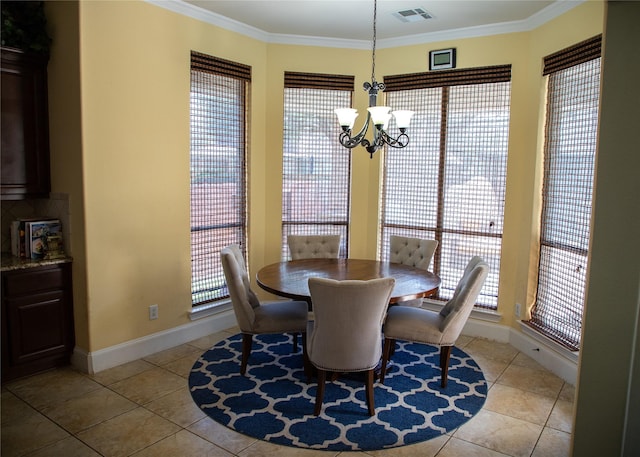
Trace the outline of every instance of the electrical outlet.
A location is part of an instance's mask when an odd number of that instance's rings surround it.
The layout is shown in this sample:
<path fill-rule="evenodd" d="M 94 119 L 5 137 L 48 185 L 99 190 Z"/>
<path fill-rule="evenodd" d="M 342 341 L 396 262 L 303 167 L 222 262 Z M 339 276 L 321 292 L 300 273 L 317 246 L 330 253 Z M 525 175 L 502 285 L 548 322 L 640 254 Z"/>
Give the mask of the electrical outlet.
<path fill-rule="evenodd" d="M 521 318 L 521 305 L 520 303 L 516 303 L 515 306 L 515 314 L 517 318 Z"/>
<path fill-rule="evenodd" d="M 158 319 L 158 305 L 156 304 L 154 304 L 149 306 L 149 320 L 153 320 Z"/>

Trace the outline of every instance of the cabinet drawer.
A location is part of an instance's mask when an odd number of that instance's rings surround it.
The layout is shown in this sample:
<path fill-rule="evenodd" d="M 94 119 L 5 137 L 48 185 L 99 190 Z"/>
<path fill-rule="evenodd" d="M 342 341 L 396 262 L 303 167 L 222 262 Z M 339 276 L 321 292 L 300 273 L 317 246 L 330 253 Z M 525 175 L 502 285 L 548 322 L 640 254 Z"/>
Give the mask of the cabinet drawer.
<path fill-rule="evenodd" d="M 48 268 L 38 268 L 28 272 L 21 271 L 14 273 L 3 274 L 4 282 L 4 294 L 9 297 L 18 296 L 26 294 L 30 294 L 53 289 L 61 289 L 64 285 L 64 269 L 58 266 Z"/>

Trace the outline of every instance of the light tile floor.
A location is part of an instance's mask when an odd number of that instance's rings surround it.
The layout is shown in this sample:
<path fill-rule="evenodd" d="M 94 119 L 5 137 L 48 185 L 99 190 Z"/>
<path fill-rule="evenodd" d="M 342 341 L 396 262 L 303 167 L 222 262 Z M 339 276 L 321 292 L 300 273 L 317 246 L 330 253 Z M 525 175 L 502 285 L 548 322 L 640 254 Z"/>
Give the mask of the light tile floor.
<path fill-rule="evenodd" d="M 235 456 L 245 457 L 262 456 L 353 456 L 490 457 L 564 457 L 569 455 L 574 389 L 530 358 L 509 345 L 476 338 L 460 337 L 458 346 L 474 357 L 483 370 L 490 387 L 487 400 L 482 410 L 466 424 L 451 433 L 423 443 L 382 451 L 337 453 L 278 446 L 239 434 L 211 420 L 193 404 L 186 382 L 190 369 L 199 355 L 218 341 L 238 332 L 236 327 L 90 376 L 80 373 L 71 368 L 61 368 L 2 385 L 1 402 L 1 457 L 25 456 L 38 457 L 131 456 L 212 457 Z"/>

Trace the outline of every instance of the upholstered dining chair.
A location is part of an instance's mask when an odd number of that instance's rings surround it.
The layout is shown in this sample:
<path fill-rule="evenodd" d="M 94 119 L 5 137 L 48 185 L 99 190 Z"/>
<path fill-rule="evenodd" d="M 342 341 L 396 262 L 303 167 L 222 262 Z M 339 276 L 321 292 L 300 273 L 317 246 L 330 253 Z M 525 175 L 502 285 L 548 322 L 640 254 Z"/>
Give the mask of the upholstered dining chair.
<path fill-rule="evenodd" d="M 437 240 L 415 238 L 391 235 L 390 239 L 389 262 L 404 264 L 427 271 L 429 267 L 438 244 Z M 397 303 L 401 305 L 419 307 L 422 305 L 422 299 L 415 299 Z"/>
<path fill-rule="evenodd" d="M 454 292 L 453 296 L 439 312 L 414 307 L 396 306 L 389 309 L 383 330 L 385 339 L 380 377 L 380 382 L 384 383 L 387 365 L 396 340 L 401 340 L 434 345 L 440 348 L 441 387 L 446 388 L 447 382 L 450 354 L 470 314 L 489 272 L 489 265 L 477 256 L 470 260 Z"/>
<path fill-rule="evenodd" d="M 340 281 L 323 278 L 309 278 L 309 288 L 315 314 L 314 320 L 309 322 L 307 328 L 307 359 L 317 370 L 318 383 L 314 414 L 319 415 L 322 407 L 327 373 L 366 372 L 366 396 L 369 415 L 373 416 L 375 412 L 373 388 L 374 368 L 379 364 L 382 351 L 382 339 L 381 332 L 395 280 L 389 277 L 372 279 L 367 281 L 353 280 Z"/>
<path fill-rule="evenodd" d="M 261 303 L 256 294 L 252 291 L 242 252 L 238 245 L 230 245 L 221 250 L 220 256 L 235 315 L 242 334 L 242 345 L 241 374 L 245 374 L 248 361 L 252 346 L 253 334 L 302 333 L 304 345 L 308 313 L 308 304 L 304 301 L 285 300 Z"/>
<path fill-rule="evenodd" d="M 287 240 L 292 260 L 316 258 L 339 258 L 341 235 L 288 235 Z"/>

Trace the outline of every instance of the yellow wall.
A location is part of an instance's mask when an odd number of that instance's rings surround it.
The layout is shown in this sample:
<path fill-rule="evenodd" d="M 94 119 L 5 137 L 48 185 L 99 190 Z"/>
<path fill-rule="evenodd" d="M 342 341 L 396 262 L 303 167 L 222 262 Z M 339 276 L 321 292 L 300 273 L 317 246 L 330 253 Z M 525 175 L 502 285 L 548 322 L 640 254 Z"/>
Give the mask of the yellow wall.
<path fill-rule="evenodd" d="M 70 79 L 78 94 L 79 109 L 67 108 L 61 98 L 54 104 L 62 119 L 70 115 L 72 122 L 56 121 L 54 154 L 70 154 L 74 165 L 54 169 L 54 190 L 71 193 L 74 270 L 76 309 L 77 345 L 88 351 L 96 351 L 187 323 L 190 304 L 189 195 L 189 51 L 195 50 L 252 66 L 250 162 L 249 270 L 279 259 L 280 243 L 283 71 L 355 74 L 354 106 L 363 112 L 367 105 L 366 93 L 359 88 L 370 79 L 370 51 L 267 44 L 190 19 L 141 1 L 119 2 L 88 1 L 79 3 L 79 10 L 53 1 L 46 7 L 52 12 L 51 21 L 63 24 L 69 8 L 79 16 L 79 75 Z M 511 131 L 499 306 L 506 324 L 513 325 L 513 303 L 526 301 L 536 203 L 533 196 L 537 190 L 539 97 L 542 85 L 540 73 L 542 56 L 602 32 L 602 2 L 587 2 L 535 31 L 377 50 L 376 77 L 381 81 L 384 75 L 426 71 L 428 50 L 452 46 L 458 49 L 458 68 L 512 63 L 513 67 Z M 376 257 L 380 153 L 371 160 L 363 150 L 353 150 L 351 257 Z M 60 69 L 51 76 L 53 91 L 68 85 Z M 148 321 L 148 305 L 159 303 L 159 320 Z M 62 53 L 55 48 L 64 42 L 54 44 L 53 65 L 62 65 Z M 71 42 L 73 27 L 66 38 Z"/>
<path fill-rule="evenodd" d="M 52 3 L 44 3 L 48 24 L 48 32 L 53 42 L 48 70 L 49 81 L 50 141 L 52 188 L 54 192 L 66 193 L 70 196 L 69 207 L 72 223 L 69 239 L 65 240 L 65 249 L 74 256 L 73 271 L 75 336 L 77 346 L 86 349 L 90 348 L 88 331 L 89 311 L 87 304 L 86 276 L 87 264 L 86 259 L 84 222 L 83 155 L 81 129 L 82 125 L 80 90 L 79 27 L 80 29 L 78 4 L 74 2 L 55 2 L 55 9 Z"/>
<path fill-rule="evenodd" d="M 80 328 L 87 324 L 89 338 L 87 350 L 93 351 L 187 323 L 191 304 L 190 285 L 189 203 L 189 52 L 194 50 L 245 63 L 253 67 L 251 200 L 253 208 L 261 208 L 264 185 L 264 138 L 266 49 L 265 44 L 180 16 L 144 2 L 92 2 L 80 2 L 80 42 L 84 203 L 86 233 L 87 295 L 88 323 L 78 322 Z M 250 239 L 259 241 L 263 236 L 261 224 L 250 225 Z M 159 320 L 148 321 L 148 306 L 155 303 L 159 305 Z"/>
<path fill-rule="evenodd" d="M 268 172 L 270 178 L 267 182 L 267 213 L 269 217 L 265 220 L 267 236 L 266 240 L 265 263 L 280 261 L 281 243 L 281 198 L 283 110 L 283 84 L 285 71 L 291 71 L 354 75 L 356 87 L 354 94 L 354 106 L 361 112 L 365 111 L 368 100 L 365 91 L 360 89 L 364 81 L 370 79 L 371 71 L 371 58 L 370 51 L 282 45 L 274 45 L 269 47 L 268 62 L 269 86 L 269 113 L 267 142 Z M 370 221 L 368 204 L 370 200 L 369 189 L 370 174 L 377 169 L 378 159 L 370 160 L 368 154 L 361 150 L 356 150 L 353 154 L 351 195 L 352 199 L 351 218 L 350 257 L 375 258 L 375 222 L 372 234 L 368 232 L 366 224 Z M 373 236 L 373 249 L 369 249 L 369 236 Z"/>

